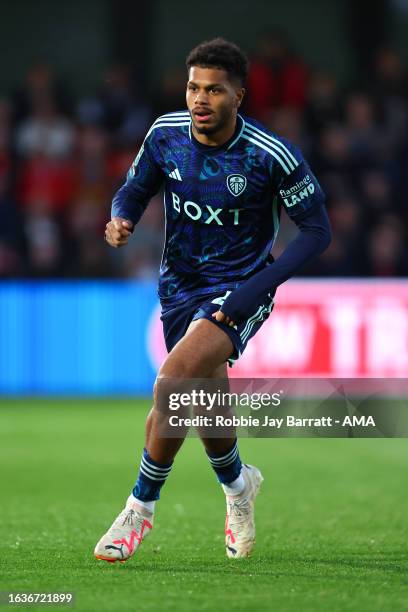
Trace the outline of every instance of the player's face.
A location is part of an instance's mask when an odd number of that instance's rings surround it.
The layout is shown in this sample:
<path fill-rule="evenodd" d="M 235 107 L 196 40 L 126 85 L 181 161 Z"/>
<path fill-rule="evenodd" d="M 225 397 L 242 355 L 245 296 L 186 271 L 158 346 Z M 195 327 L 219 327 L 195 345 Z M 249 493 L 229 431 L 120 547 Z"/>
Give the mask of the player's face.
<path fill-rule="evenodd" d="M 245 90 L 230 81 L 225 70 L 210 68 L 204 68 L 195 66 L 190 69 L 186 95 L 187 105 L 195 130 L 200 134 L 212 134 L 220 132 L 231 124 L 235 124 L 237 111 L 241 103 Z"/>

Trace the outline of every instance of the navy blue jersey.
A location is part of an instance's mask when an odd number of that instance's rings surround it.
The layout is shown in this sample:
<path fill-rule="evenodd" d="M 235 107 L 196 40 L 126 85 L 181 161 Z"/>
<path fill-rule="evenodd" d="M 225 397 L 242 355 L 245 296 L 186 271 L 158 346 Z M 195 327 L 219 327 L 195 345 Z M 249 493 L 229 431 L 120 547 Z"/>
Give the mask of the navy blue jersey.
<path fill-rule="evenodd" d="M 299 224 L 309 210 L 322 202 L 323 195 L 319 185 L 298 148 L 268 130 L 253 119 L 238 115 L 235 133 L 228 142 L 216 147 L 201 144 L 192 135 L 190 114 L 186 110 L 161 116 L 152 126 L 127 176 L 126 182 L 113 198 L 112 216 L 123 217 L 137 223 L 152 196 L 164 185 L 164 197 L 166 220 L 165 241 L 160 270 L 159 295 L 164 309 L 170 308 L 194 296 L 233 290 L 265 266 L 279 228 L 279 220 L 282 205 L 295 223 Z"/>

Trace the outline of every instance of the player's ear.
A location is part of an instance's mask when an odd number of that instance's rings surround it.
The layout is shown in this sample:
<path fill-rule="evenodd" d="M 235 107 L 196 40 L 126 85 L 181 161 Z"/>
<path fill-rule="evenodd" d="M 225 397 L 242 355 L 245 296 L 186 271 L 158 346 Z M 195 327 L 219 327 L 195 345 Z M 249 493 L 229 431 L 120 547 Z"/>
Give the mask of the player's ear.
<path fill-rule="evenodd" d="M 246 90 L 244 88 L 240 88 L 236 90 L 236 98 L 237 108 L 239 108 L 241 104 L 244 97 L 245 93 Z"/>

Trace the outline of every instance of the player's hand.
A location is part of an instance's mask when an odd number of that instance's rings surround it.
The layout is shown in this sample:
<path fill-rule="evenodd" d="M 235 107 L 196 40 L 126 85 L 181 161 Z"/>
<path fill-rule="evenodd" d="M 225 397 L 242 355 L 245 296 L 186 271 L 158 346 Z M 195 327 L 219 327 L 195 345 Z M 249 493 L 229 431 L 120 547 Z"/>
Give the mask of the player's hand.
<path fill-rule="evenodd" d="M 212 317 L 216 319 L 218 322 L 223 323 L 231 327 L 234 327 L 235 325 L 234 321 L 230 319 L 230 317 L 226 315 L 220 310 L 212 314 Z"/>
<path fill-rule="evenodd" d="M 133 226 L 134 226 L 132 222 L 128 220 L 118 217 L 113 217 L 111 221 L 106 224 L 105 235 L 105 239 L 108 244 L 113 247 L 116 248 L 126 245 L 132 232 Z"/>

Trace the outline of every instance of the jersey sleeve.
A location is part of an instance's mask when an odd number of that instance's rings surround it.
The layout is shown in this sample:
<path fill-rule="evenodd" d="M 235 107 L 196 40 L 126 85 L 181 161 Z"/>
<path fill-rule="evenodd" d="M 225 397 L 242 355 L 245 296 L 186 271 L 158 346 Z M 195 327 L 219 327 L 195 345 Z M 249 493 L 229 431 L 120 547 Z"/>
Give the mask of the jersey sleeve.
<path fill-rule="evenodd" d="M 300 268 L 314 257 L 320 254 L 329 246 L 331 239 L 330 223 L 324 205 L 324 194 L 316 178 L 299 150 L 282 139 L 275 139 L 270 170 L 274 193 L 300 230 L 297 236 L 287 246 L 281 255 L 271 264 L 248 279 L 228 296 L 221 308 L 222 312 L 227 315 L 236 323 L 248 319 L 277 287 L 297 273 Z"/>
<path fill-rule="evenodd" d="M 324 193 L 319 183 L 302 154 L 300 150 L 283 139 L 280 139 L 280 146 L 273 164 L 272 171 L 272 179 L 273 191 L 277 196 L 280 203 L 285 209 L 290 218 L 298 223 L 306 216 L 308 212 L 324 204 L 325 200 Z"/>
<path fill-rule="evenodd" d="M 121 217 L 129 220 L 136 224 L 140 219 L 150 200 L 158 191 L 164 179 L 164 175 L 159 165 L 157 147 L 154 141 L 154 130 L 151 130 L 146 137 L 134 161 L 127 174 L 126 181 L 122 186 L 115 194 L 112 201 L 111 217 Z"/>

